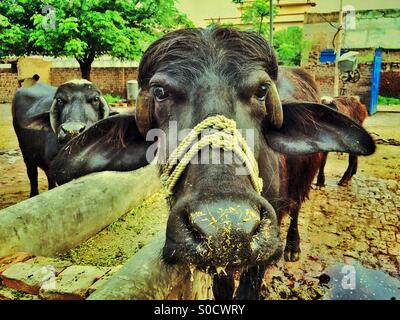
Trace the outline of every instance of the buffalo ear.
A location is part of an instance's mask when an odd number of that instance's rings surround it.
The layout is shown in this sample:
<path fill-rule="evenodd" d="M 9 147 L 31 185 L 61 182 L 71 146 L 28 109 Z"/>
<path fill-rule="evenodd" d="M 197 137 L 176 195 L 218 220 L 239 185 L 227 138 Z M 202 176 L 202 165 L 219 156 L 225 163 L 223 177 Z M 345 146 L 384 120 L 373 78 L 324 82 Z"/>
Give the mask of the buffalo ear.
<path fill-rule="evenodd" d="M 148 164 L 147 158 L 146 158 L 148 147 L 154 143 L 143 138 L 138 129 L 133 114 L 121 113 L 122 114 L 113 115 L 99 121 L 66 143 L 59 151 L 56 157 L 52 160 L 50 168 L 50 175 L 59 185 L 93 172 L 108 171 L 129 171 L 138 169 Z"/>
<path fill-rule="evenodd" d="M 110 116 L 111 110 L 106 101 L 104 97 L 102 96 L 100 96 L 100 105 L 101 115 L 101 119 L 104 119 Z"/>
<path fill-rule="evenodd" d="M 32 117 L 26 120 L 22 123 L 22 127 L 25 129 L 40 130 L 49 131 L 53 131 L 50 121 L 50 114 L 49 112 L 45 112 L 40 114 L 39 114 Z"/>
<path fill-rule="evenodd" d="M 277 129 L 271 126 L 265 120 L 264 131 L 264 135 L 267 142 L 272 149 L 281 153 L 291 155 L 299 155 L 310 154 L 320 152 L 329 152 L 333 151 L 350 153 L 357 155 L 369 155 L 375 152 L 375 143 L 373 139 L 364 128 L 346 116 L 326 106 L 317 103 L 299 102 L 283 103 L 283 123 L 281 128 Z"/>

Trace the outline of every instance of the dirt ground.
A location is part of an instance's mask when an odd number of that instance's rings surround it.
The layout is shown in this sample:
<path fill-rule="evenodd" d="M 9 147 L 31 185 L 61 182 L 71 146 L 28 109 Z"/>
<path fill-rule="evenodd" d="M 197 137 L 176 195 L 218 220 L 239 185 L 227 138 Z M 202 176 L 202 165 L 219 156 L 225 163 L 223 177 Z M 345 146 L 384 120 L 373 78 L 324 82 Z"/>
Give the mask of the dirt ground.
<path fill-rule="evenodd" d="M 25 166 L 19 148 L 17 138 L 13 129 L 12 123 L 11 106 L 10 104 L 0 104 L 0 209 L 4 208 L 23 200 L 29 197 L 30 188 Z M 39 171 L 39 180 L 40 192 L 41 192 L 47 189 L 47 181 L 43 172 Z"/>
<path fill-rule="evenodd" d="M 368 157 L 360 157 L 358 173 L 347 187 L 338 187 L 337 183 L 347 166 L 347 155 L 330 154 L 326 168 L 326 187 L 320 190 L 315 188 L 301 210 L 299 224 L 302 253 L 300 261 L 293 263 L 280 262 L 268 271 L 265 280 L 264 296 L 268 299 L 318 299 L 324 297 L 325 282 L 328 271 L 339 264 L 360 264 L 363 268 L 380 270 L 400 279 L 400 144 L 400 112 L 380 112 L 367 119 L 364 125 L 378 142 L 376 154 Z M 75 262 L 108 266 L 121 264 L 145 244 L 151 236 L 164 226 L 167 216 L 167 209 L 161 195 L 157 194 L 104 230 L 92 239 L 66 254 L 65 257 Z M 9 103 L 0 106 L 0 209 L 26 199 L 29 194 L 29 183 L 13 129 Z M 153 229 L 146 229 L 141 222 L 149 212 L 157 212 L 154 222 L 161 222 Z M 40 171 L 39 180 L 41 193 L 48 187 L 44 174 Z M 285 229 L 288 225 L 288 218 L 282 228 L 282 236 L 286 234 Z"/>

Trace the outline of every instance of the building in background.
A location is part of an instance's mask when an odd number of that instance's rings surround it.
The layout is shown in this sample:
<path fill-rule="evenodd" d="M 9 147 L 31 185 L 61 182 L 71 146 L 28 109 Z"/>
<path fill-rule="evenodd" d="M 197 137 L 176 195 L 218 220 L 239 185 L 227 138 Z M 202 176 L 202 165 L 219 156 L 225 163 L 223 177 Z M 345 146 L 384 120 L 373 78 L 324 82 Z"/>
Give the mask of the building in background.
<path fill-rule="evenodd" d="M 374 48 L 380 48 L 385 49 L 383 56 L 383 61 L 400 60 L 399 52 L 400 46 L 400 9 L 390 8 L 392 9 L 358 10 L 345 14 L 344 21 L 348 20 L 348 26 L 344 23 L 345 28 L 343 35 L 342 48 L 345 50 L 356 50 L 360 53 L 358 58 L 362 62 L 367 62 L 372 60 Z M 307 50 L 303 51 L 302 64 L 304 66 L 310 63 L 316 63 L 315 58 L 321 62 L 333 62 L 335 59 L 334 54 L 330 60 L 327 54 L 329 50 L 333 52 L 337 41 L 336 37 L 338 24 L 338 11 L 326 13 L 307 13 L 303 27 L 303 31 L 304 41 L 308 43 L 313 50 L 320 50 L 319 54 L 315 55 L 315 51 L 311 57 Z M 320 55 L 326 51 L 327 55 Z"/>
<path fill-rule="evenodd" d="M 350 11 L 346 19 L 353 17 L 354 23 L 345 30 L 342 44 L 343 52 L 350 51 L 358 51 L 360 79 L 355 83 L 341 82 L 341 93 L 346 94 L 355 94 L 360 96 L 362 100 L 370 109 L 371 114 L 376 105 L 379 88 L 381 95 L 395 96 L 400 94 L 400 0 L 342 0 L 343 8 Z M 301 66 L 313 72 L 320 87 L 323 95 L 333 95 L 335 47 L 340 5 L 340 0 L 273 0 L 274 6 L 278 7 L 278 13 L 274 19 L 274 30 L 277 31 L 292 27 L 299 27 L 303 29 L 303 42 L 301 48 Z M 180 0 L 179 9 L 187 14 L 197 27 L 204 27 L 213 23 L 228 24 L 246 28 L 241 19 L 243 8 L 255 1 L 245 0 L 240 4 L 236 4 L 231 0 Z"/>
<path fill-rule="evenodd" d="M 342 54 L 348 51 L 358 52 L 358 61 L 359 81 L 355 82 L 347 81 L 341 81 L 341 94 L 359 95 L 361 99 L 369 108 L 370 114 L 375 113 L 379 95 L 393 97 L 400 97 L 400 9 L 396 8 L 384 9 L 354 10 L 354 6 L 345 14 L 344 21 L 345 29 L 343 33 Z M 301 66 L 313 72 L 323 95 L 332 95 L 334 78 L 335 47 L 337 46 L 337 31 L 339 12 L 323 13 L 306 13 L 303 29 L 303 45 Z"/>
<path fill-rule="evenodd" d="M 278 13 L 274 20 L 275 30 L 279 30 L 283 28 L 293 27 L 294 26 L 298 27 L 302 27 L 304 22 L 305 14 L 310 11 L 317 6 L 317 1 L 311 0 L 277 0 L 273 3 L 278 9 Z"/>
<path fill-rule="evenodd" d="M 180 0 L 177 6 L 181 11 L 187 14 L 190 19 L 194 22 L 197 27 L 204 27 L 214 22 L 243 26 L 241 19 L 241 14 L 244 6 L 255 1 L 249 0 L 244 0 L 242 4 L 236 4 L 229 0 L 204 0 L 200 1 L 194 0 Z M 324 13 L 338 11 L 340 4 L 340 0 L 273 0 L 274 5 L 278 8 L 278 13 L 274 22 L 275 31 L 292 26 L 302 27 L 304 22 L 306 13 Z M 383 9 L 391 9 L 400 7 L 399 0 L 343 0 L 343 6 L 350 5 L 354 7 L 356 11 L 360 10 Z"/>
<path fill-rule="evenodd" d="M 400 5 L 398 0 L 343 0 L 343 6 L 349 6 L 349 5 L 354 7 L 356 11 L 363 10 L 386 9 L 398 8 Z M 321 13 L 326 13 L 331 12 L 338 11 L 340 6 L 340 0 L 315 0 L 316 6 L 310 9 L 309 12 L 314 13 L 318 12 Z"/>
<path fill-rule="evenodd" d="M 250 0 L 246 0 L 241 4 L 236 4 L 231 1 L 233 0 L 204 0 L 200 1 L 188 0 L 181 0 L 177 7 L 186 14 L 198 27 L 204 27 L 216 22 L 223 24 L 230 24 L 238 26 L 247 27 L 241 22 L 241 17 L 244 7 L 255 1 Z M 274 22 L 274 29 L 278 30 L 292 26 L 301 27 L 304 21 L 304 14 L 317 5 L 315 0 L 274 0 L 274 4 L 279 10 Z"/>

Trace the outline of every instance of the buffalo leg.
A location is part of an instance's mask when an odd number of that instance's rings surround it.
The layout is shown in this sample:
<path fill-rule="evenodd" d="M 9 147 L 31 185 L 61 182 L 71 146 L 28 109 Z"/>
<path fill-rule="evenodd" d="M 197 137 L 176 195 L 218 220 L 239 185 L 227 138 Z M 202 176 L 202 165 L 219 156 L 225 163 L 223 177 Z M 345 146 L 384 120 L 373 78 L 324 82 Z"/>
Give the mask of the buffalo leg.
<path fill-rule="evenodd" d="M 349 162 L 348 167 L 343 176 L 339 182 L 338 185 L 342 186 L 346 186 L 351 179 L 353 175 L 357 172 L 358 160 L 356 155 L 349 154 Z"/>
<path fill-rule="evenodd" d="M 47 176 L 48 186 L 48 190 L 50 190 L 56 187 L 56 186 L 55 182 L 48 177 Z"/>
<path fill-rule="evenodd" d="M 38 170 L 36 165 L 26 163 L 27 171 L 28 176 L 30 181 L 30 197 L 33 197 L 39 194 L 38 189 Z"/>
<path fill-rule="evenodd" d="M 356 156 L 354 156 L 355 160 L 354 158 L 354 163 L 353 167 L 352 176 L 353 176 L 357 173 L 358 165 L 358 157 Z"/>
<path fill-rule="evenodd" d="M 213 281 L 213 290 L 214 298 L 217 300 L 232 300 L 233 298 L 234 291 L 235 287 L 234 282 L 234 278 L 233 274 L 229 275 L 215 275 Z"/>
<path fill-rule="evenodd" d="M 54 180 L 50 178 L 49 173 L 47 170 L 45 173 L 47 178 L 48 184 L 48 190 L 50 190 L 56 187 L 56 184 Z"/>
<path fill-rule="evenodd" d="M 322 152 L 321 162 L 317 179 L 317 186 L 320 187 L 324 187 L 325 185 L 325 177 L 324 170 L 326 163 L 328 154 L 329 153 L 325 152 L 323 154 Z"/>
<path fill-rule="evenodd" d="M 266 268 L 265 265 L 260 265 L 258 266 L 250 267 L 249 269 L 243 272 L 240 278 L 240 282 L 237 290 L 235 299 L 240 300 L 260 300 L 261 296 L 260 293 L 263 279 Z"/>
<path fill-rule="evenodd" d="M 284 255 L 285 261 L 289 261 L 294 262 L 299 260 L 300 256 L 300 237 L 298 229 L 298 217 L 300 208 L 298 205 L 290 209 L 290 216 L 291 220 L 287 235 L 286 242 L 285 250 L 284 251 Z"/>

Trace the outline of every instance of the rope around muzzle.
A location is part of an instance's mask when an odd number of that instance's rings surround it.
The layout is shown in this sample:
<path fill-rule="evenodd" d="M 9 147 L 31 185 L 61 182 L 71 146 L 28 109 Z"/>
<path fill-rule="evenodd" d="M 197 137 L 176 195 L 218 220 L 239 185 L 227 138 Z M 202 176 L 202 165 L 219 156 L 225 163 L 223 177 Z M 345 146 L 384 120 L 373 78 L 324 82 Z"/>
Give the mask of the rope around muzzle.
<path fill-rule="evenodd" d="M 224 116 L 220 115 L 215 115 L 207 118 L 195 126 L 191 131 L 180 143 L 177 148 L 173 151 L 162 169 L 161 179 L 168 197 L 172 195 L 175 186 L 178 181 L 191 160 L 196 154 L 205 147 L 209 146 L 214 149 L 222 149 L 226 151 L 230 151 L 237 155 L 240 160 L 246 167 L 249 173 L 252 184 L 257 193 L 261 194 L 263 186 L 263 181 L 259 176 L 259 171 L 257 163 L 252 152 L 248 146 L 246 141 L 237 129 L 235 121 Z M 199 141 L 195 142 L 204 129 L 215 129 L 220 131 L 202 137 Z"/>

